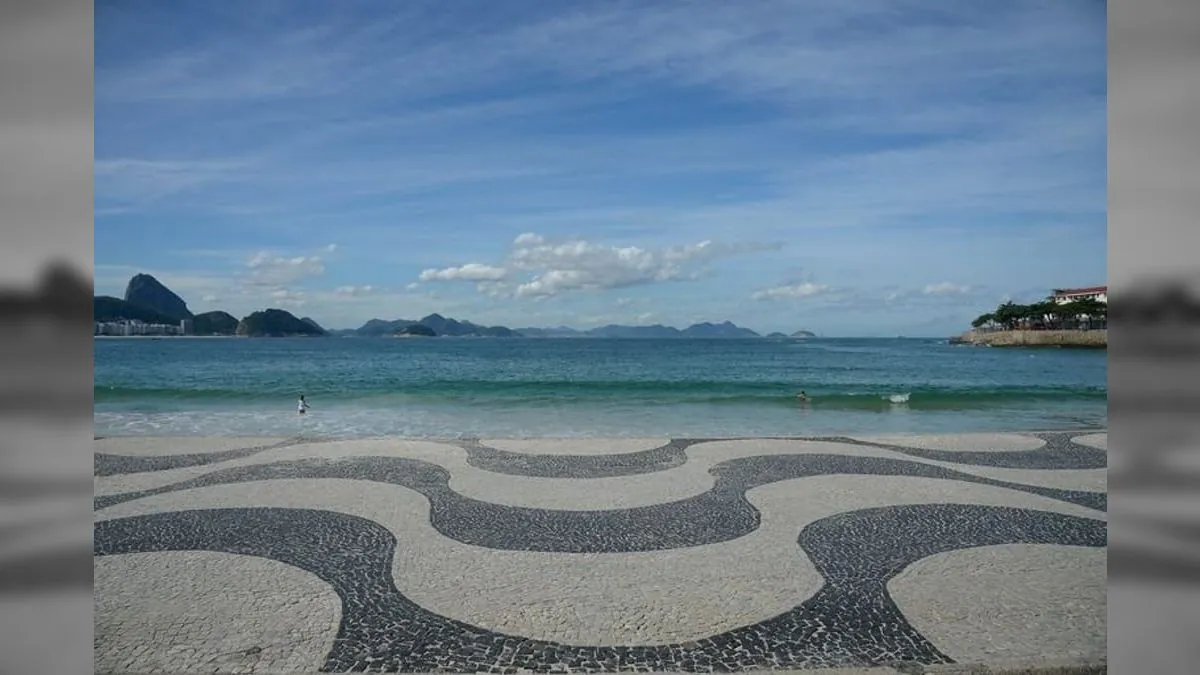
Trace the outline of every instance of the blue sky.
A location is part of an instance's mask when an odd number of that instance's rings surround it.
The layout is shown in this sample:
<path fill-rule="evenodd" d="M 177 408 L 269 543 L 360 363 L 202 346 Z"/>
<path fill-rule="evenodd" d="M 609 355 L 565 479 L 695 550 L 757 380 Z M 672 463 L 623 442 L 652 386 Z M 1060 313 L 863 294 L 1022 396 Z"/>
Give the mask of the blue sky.
<path fill-rule="evenodd" d="M 220 308 L 237 315 L 277 306 L 333 327 L 354 327 L 371 318 L 417 318 L 431 312 L 509 327 L 730 321 L 762 331 L 807 329 L 829 335 L 949 335 L 1004 298 L 1035 299 L 1055 287 L 1106 283 L 1105 4 L 1100 2 L 709 1 L 683 2 L 171 2 L 98 0 L 95 7 L 95 292 L 119 296 L 132 273 L 152 272 L 199 312 Z"/>

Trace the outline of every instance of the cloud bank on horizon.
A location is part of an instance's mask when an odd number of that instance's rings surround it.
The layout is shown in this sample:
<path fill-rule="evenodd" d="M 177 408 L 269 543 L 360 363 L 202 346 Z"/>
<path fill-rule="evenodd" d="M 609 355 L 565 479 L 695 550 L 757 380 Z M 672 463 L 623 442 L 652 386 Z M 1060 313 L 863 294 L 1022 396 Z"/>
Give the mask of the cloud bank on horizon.
<path fill-rule="evenodd" d="M 951 334 L 1004 298 L 1033 299 L 1056 287 L 1104 283 L 1106 262 L 1105 107 L 1105 6 L 1094 2 L 953 2 L 634 3 L 210 3 L 98 2 L 95 9 L 95 269 L 97 293 L 120 295 L 129 275 L 150 272 L 187 299 L 194 312 L 221 308 L 238 315 L 270 306 L 299 310 L 328 327 L 354 327 L 371 318 L 413 318 L 434 312 L 512 327 L 732 320 L 760 331 L 811 329 L 829 335 Z"/>

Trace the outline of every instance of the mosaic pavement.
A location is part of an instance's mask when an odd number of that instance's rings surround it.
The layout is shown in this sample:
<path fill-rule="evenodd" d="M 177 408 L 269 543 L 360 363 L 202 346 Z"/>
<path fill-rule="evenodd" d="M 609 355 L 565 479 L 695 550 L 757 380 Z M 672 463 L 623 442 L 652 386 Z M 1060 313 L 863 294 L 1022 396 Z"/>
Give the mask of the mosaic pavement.
<path fill-rule="evenodd" d="M 729 671 L 1106 656 L 1107 438 L 1106 432 L 796 439 L 364 440 L 97 438 L 94 489 L 95 671 L 102 672 L 440 671 L 465 672 Z"/>

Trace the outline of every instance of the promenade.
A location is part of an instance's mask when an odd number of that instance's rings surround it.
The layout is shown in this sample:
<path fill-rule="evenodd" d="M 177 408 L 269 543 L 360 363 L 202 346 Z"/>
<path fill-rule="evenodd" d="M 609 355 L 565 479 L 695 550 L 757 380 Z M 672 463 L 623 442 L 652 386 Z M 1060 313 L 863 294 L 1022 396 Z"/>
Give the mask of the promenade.
<path fill-rule="evenodd" d="M 364 670 L 478 672 L 725 671 L 1020 662 L 1103 662 L 1106 656 L 1107 432 L 786 439 L 336 440 L 265 438 L 103 438 L 95 440 L 94 519 L 95 672 L 269 673 Z"/>

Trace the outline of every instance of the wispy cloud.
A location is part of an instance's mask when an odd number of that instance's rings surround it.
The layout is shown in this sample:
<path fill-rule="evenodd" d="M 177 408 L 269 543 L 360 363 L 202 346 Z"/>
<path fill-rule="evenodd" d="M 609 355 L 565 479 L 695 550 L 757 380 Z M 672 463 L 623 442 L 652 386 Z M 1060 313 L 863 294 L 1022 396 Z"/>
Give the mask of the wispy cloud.
<path fill-rule="evenodd" d="M 964 295 L 972 292 L 972 287 L 968 285 L 955 284 L 950 282 L 942 282 L 926 285 L 921 291 L 927 295 Z"/>

